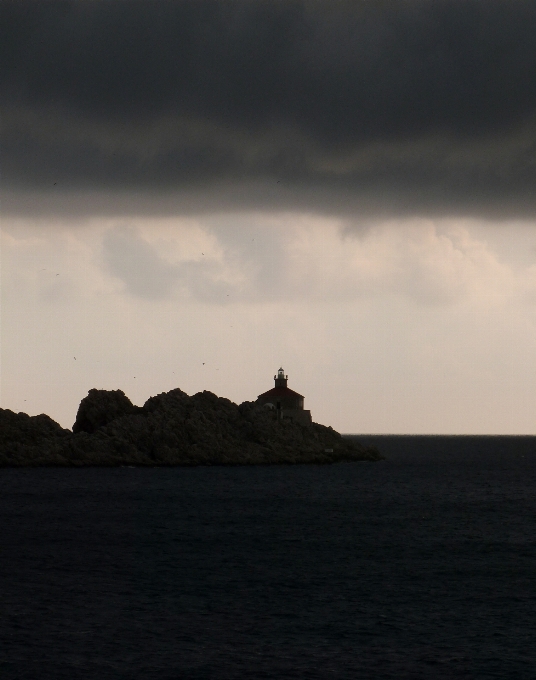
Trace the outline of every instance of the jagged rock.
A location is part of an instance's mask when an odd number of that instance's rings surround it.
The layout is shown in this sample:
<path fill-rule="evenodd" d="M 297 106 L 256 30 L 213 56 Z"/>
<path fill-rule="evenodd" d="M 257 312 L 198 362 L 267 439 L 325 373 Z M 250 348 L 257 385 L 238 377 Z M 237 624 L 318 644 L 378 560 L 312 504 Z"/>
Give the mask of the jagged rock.
<path fill-rule="evenodd" d="M 27 465 L 68 464 L 68 460 L 62 455 L 64 442 L 73 435 L 69 430 L 64 429 L 47 415 L 43 414 L 32 417 L 22 412 L 16 413 L 8 409 L 0 409 L 0 465 Z"/>
<path fill-rule="evenodd" d="M 19 419 L 11 429 L 12 434 L 0 440 L 0 464 L 105 465 L 226 465 L 293 463 L 331 463 L 346 460 L 377 460 L 382 458 L 376 449 L 364 447 L 343 437 L 332 429 L 318 424 L 303 425 L 287 420 L 278 420 L 275 412 L 267 410 L 251 401 L 239 405 L 206 391 L 190 396 L 176 389 L 150 398 L 142 408 L 134 406 L 122 391 L 91 390 L 81 402 L 72 434 L 46 416 L 36 416 L 47 419 L 34 431 L 33 440 L 17 431 L 27 422 Z M 6 452 L 17 442 L 17 457 L 6 458 Z M 28 461 L 24 463 L 26 448 Z"/>
<path fill-rule="evenodd" d="M 126 396 L 122 390 L 112 390 L 114 391 L 91 389 L 86 397 L 81 401 L 73 428 L 73 433 L 83 432 L 92 433 L 101 427 L 119 417 L 137 412 L 139 410 Z"/>

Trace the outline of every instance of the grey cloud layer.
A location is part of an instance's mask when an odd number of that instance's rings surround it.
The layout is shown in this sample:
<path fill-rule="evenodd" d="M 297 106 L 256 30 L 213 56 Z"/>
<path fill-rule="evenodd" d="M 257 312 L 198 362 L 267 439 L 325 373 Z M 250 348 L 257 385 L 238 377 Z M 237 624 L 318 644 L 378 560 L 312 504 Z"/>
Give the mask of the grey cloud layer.
<path fill-rule="evenodd" d="M 350 199 L 373 210 L 534 214 L 536 210 L 536 5 L 532 2 L 460 1 L 358 2 L 166 2 L 3 2 L 2 87 L 4 94 L 4 184 L 20 190 L 46 190 L 58 184 L 65 191 L 133 190 L 150 193 L 209 187 L 223 180 L 235 186 L 257 182 L 257 188 L 232 201 L 264 204 L 268 199 L 258 185 L 282 184 L 287 193 L 281 202 L 304 204 L 313 186 L 317 206 Z"/>
<path fill-rule="evenodd" d="M 166 260 L 140 233 L 137 229 L 129 226 L 117 226 L 105 232 L 102 247 L 103 264 L 106 271 L 122 282 L 126 291 L 133 296 L 153 300 L 171 298 L 178 292 L 186 297 L 202 302 L 225 304 L 238 301 L 268 300 L 279 299 L 287 286 L 288 263 L 285 253 L 283 233 L 276 237 L 271 233 L 236 217 L 227 224 L 220 219 L 217 226 L 209 226 L 207 232 L 215 235 L 223 257 L 215 258 L 200 252 L 194 259 L 173 263 Z"/>

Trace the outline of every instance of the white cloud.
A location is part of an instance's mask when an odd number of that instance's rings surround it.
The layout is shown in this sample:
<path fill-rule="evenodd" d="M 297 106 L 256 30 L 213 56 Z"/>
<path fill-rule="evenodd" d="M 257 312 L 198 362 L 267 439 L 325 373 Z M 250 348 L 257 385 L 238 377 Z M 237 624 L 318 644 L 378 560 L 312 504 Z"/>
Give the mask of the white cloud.
<path fill-rule="evenodd" d="M 508 233 L 476 222 L 410 220 L 372 224 L 356 232 L 338 219 L 287 213 L 252 214 L 170 219 L 88 220 L 83 223 L 4 223 L 2 238 L 2 407 L 34 413 L 45 412 L 70 427 L 79 402 L 90 387 L 121 388 L 137 403 L 158 392 L 179 386 L 190 393 L 207 388 L 238 401 L 253 398 L 270 386 L 272 374 L 282 362 L 294 388 L 304 394 L 315 418 L 344 431 L 409 432 L 532 432 L 536 399 L 533 388 L 536 367 L 536 264 L 530 252 L 535 240 L 535 228 L 512 225 Z"/>
<path fill-rule="evenodd" d="M 158 299 L 187 297 L 200 301 L 224 304 L 231 302 L 310 301 L 374 298 L 384 295 L 404 295 L 423 305 L 449 305 L 472 299 L 493 304 L 503 301 L 515 286 L 514 274 L 483 241 L 472 236 L 467 228 L 454 222 L 418 220 L 371 225 L 363 234 L 353 235 L 340 220 L 308 215 L 284 214 L 267 216 L 252 214 L 219 216 L 199 221 L 193 233 L 196 249 L 184 247 L 192 239 L 192 228 L 176 223 L 174 234 L 169 223 L 136 221 L 135 226 L 114 226 L 103 233 L 103 251 L 105 270 L 124 283 L 126 291 L 135 296 Z"/>

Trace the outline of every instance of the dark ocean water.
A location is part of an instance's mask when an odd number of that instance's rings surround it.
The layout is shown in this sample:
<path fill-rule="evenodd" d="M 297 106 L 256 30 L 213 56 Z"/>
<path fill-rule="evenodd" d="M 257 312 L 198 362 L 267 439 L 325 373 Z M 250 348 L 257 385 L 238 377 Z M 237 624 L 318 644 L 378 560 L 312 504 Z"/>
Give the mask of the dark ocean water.
<path fill-rule="evenodd" d="M 0 679 L 238 679 L 287 678 L 410 679 L 492 678 L 524 680 L 536 679 L 536 437 L 359 437 L 380 446 L 388 461 L 320 466 L 226 468 L 0 469 Z"/>

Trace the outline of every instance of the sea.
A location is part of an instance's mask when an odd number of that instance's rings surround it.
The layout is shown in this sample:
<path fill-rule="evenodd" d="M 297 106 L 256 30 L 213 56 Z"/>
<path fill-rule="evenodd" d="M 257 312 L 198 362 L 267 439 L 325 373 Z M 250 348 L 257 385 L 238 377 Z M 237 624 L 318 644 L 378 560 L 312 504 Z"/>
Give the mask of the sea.
<path fill-rule="evenodd" d="M 375 436 L 361 435 L 356 439 L 379 447 L 385 461 L 326 465 L 171 468 L 32 468 L 0 470 L 0 676 L 4 680 L 288 679 L 415 680 L 467 679 L 534 680 L 536 676 L 536 437 Z"/>

